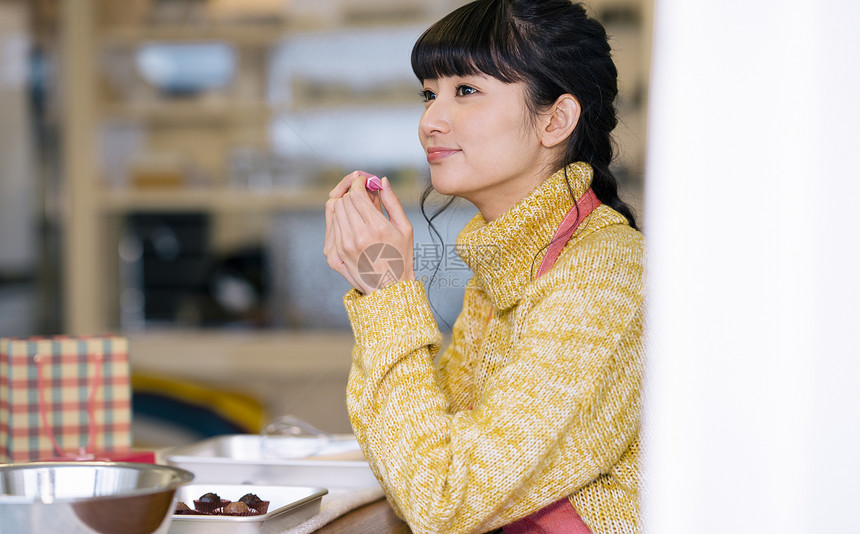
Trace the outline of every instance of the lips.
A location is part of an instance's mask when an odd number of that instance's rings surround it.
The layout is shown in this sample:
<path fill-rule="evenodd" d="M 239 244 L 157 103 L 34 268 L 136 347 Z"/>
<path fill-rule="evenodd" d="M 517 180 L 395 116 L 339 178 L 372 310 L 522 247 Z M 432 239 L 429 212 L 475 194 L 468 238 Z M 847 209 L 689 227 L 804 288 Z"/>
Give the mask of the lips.
<path fill-rule="evenodd" d="M 431 147 L 427 149 L 427 159 L 429 163 L 436 163 L 440 162 L 453 155 L 461 151 L 461 150 L 452 148 L 444 147 Z"/>

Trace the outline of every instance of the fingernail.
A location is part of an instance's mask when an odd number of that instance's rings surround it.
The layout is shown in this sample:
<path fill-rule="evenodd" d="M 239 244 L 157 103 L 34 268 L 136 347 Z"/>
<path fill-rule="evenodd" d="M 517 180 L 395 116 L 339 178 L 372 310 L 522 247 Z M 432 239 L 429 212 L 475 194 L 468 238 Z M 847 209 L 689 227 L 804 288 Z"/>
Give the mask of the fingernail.
<path fill-rule="evenodd" d="M 391 185 L 388 178 L 387 177 L 383 177 L 382 180 L 382 188 L 389 190 L 391 189 Z"/>

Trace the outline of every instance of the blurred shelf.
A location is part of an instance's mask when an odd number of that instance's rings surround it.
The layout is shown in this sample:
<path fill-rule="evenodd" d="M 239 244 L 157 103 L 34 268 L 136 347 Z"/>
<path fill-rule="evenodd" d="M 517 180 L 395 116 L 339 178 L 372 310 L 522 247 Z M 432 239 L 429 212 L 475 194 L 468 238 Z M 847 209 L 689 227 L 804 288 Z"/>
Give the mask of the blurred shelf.
<path fill-rule="evenodd" d="M 239 101 L 224 99 L 203 100 L 176 101 L 164 100 L 151 102 L 121 103 L 103 105 L 101 110 L 104 118 L 134 120 L 157 124 L 222 123 L 259 122 L 267 119 L 274 114 L 273 108 L 263 101 Z"/>
<path fill-rule="evenodd" d="M 186 211 L 239 212 L 265 212 L 301 208 L 323 208 L 328 195 L 328 189 L 308 188 L 292 191 L 274 189 L 265 191 L 253 191 L 221 188 L 188 188 L 184 189 L 141 190 L 125 190 L 105 191 L 101 194 L 100 205 L 103 211 L 109 213 L 122 213 L 130 211 L 146 211 L 167 212 Z"/>
<path fill-rule="evenodd" d="M 147 190 L 106 190 L 101 193 L 99 202 L 102 212 L 109 214 L 119 214 L 134 211 L 165 212 L 194 211 L 225 212 L 273 212 L 294 209 L 323 209 L 331 188 L 307 188 L 292 190 L 275 189 L 260 191 L 220 188 L 200 188 Z M 422 190 L 416 185 L 393 184 L 393 188 L 404 207 L 417 206 Z"/>
<path fill-rule="evenodd" d="M 105 47 L 134 46 L 153 41 L 189 42 L 212 41 L 223 41 L 239 46 L 269 46 L 278 42 L 297 30 L 296 24 L 284 22 L 242 23 L 223 23 L 187 24 L 158 24 L 108 28 L 100 35 L 100 45 Z M 303 31 L 308 28 L 302 26 Z"/>
<path fill-rule="evenodd" d="M 167 9 L 148 15 L 134 11 L 138 2 L 86 1 L 72 9 L 60 10 L 61 43 L 64 71 L 75 75 L 64 77 L 62 113 L 56 118 L 67 144 L 62 165 L 72 210 L 65 210 L 67 240 L 72 243 L 63 262 L 65 332 L 76 334 L 104 332 L 119 323 L 121 276 L 116 264 L 118 225 L 105 223 L 132 212 L 202 212 L 227 216 L 216 225 L 213 238 L 223 249 L 259 241 L 279 213 L 294 210 L 323 210 L 340 160 L 305 155 L 308 160 L 283 168 L 280 161 L 270 164 L 276 187 L 264 190 L 235 188 L 229 178 L 239 171 L 232 149 L 270 147 L 276 120 L 293 129 L 291 114 L 299 126 L 328 114 L 336 125 L 347 112 L 374 116 L 374 107 L 395 105 L 398 117 L 408 105 L 420 115 L 419 89 L 410 76 L 402 83 L 387 81 L 362 91 L 347 84 L 319 83 L 312 78 L 293 85 L 301 73 L 289 72 L 285 79 L 273 78 L 271 57 L 285 43 L 308 34 L 314 43 L 330 44 L 328 32 L 358 40 L 369 34 L 388 37 L 386 30 L 435 20 L 442 10 L 441 5 L 412 0 L 382 6 L 374 2 L 353 2 L 353 7 L 315 18 L 318 10 L 275 15 L 256 14 L 250 19 L 219 18 L 206 11 L 173 12 Z M 233 44 L 237 61 L 231 83 L 205 93 L 181 96 L 153 88 L 135 67 L 135 49 L 150 43 L 209 43 Z M 219 351 L 227 340 L 213 335 L 173 335 L 152 337 L 149 333 L 136 337 L 140 362 L 153 361 L 177 346 L 183 352 Z M 387 171 L 404 206 L 416 205 L 422 180 L 395 164 Z M 272 357 L 293 346 L 296 338 L 286 333 L 258 350 Z M 281 98 L 278 109 L 265 99 L 274 86 L 295 90 L 296 99 Z M 302 52 L 301 59 L 315 64 L 314 47 Z M 310 347 L 330 338 L 325 332 L 309 340 Z M 158 360 L 167 368 L 177 363 L 175 355 Z M 243 347 L 232 356 L 239 365 L 245 354 Z M 170 22 L 184 17 L 194 21 L 188 23 Z M 193 372 L 209 364 L 187 366 Z M 262 336 L 257 330 L 247 336 Z"/>
<path fill-rule="evenodd" d="M 131 360 L 135 369 L 198 379 L 224 380 L 226 376 L 235 379 L 272 379 L 285 373 L 306 377 L 321 373 L 346 374 L 351 363 L 350 356 L 354 338 L 350 330 L 307 330 L 299 331 L 279 330 L 275 331 L 265 330 L 232 331 L 216 330 L 168 330 L 128 334 Z"/>

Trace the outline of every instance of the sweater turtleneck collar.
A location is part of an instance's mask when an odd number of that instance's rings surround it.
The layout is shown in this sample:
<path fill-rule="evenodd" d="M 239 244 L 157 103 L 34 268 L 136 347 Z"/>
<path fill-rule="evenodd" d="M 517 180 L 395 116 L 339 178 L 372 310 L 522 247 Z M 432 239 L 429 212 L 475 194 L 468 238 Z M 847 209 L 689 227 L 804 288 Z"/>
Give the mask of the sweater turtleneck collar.
<path fill-rule="evenodd" d="M 476 284 L 487 293 L 496 309 L 505 310 L 518 302 L 526 285 L 532 281 L 549 242 L 574 202 L 565 179 L 565 170 L 574 196 L 579 199 L 588 189 L 592 180 L 592 168 L 588 163 L 576 162 L 555 173 L 508 211 L 489 223 L 479 213 L 466 225 L 457 238 L 457 250 L 462 259 L 474 271 Z"/>

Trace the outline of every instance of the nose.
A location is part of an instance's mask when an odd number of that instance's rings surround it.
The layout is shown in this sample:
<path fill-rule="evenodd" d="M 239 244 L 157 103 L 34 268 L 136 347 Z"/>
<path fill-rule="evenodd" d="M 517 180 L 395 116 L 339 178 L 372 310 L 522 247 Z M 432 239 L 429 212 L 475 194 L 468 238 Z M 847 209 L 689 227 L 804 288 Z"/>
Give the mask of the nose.
<path fill-rule="evenodd" d="M 451 128 L 451 121 L 448 107 L 443 100 L 438 98 L 430 103 L 426 108 L 423 113 L 419 123 L 419 132 L 422 137 L 426 138 L 436 134 L 442 134 L 450 132 Z"/>

